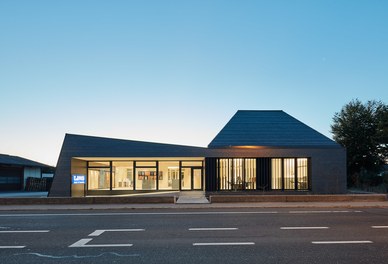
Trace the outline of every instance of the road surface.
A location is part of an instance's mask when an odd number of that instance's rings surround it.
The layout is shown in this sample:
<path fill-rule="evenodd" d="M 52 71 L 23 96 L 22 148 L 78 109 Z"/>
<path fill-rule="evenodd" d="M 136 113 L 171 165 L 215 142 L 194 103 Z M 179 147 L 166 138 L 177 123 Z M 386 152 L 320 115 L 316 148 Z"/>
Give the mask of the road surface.
<path fill-rule="evenodd" d="M 110 210 L 86 211 L 34 211 L 0 212 L 0 263 L 186 263 L 343 263 L 388 263 L 388 209 L 321 209 L 236 209 L 209 209 L 187 210 L 179 209 L 114 211 Z"/>

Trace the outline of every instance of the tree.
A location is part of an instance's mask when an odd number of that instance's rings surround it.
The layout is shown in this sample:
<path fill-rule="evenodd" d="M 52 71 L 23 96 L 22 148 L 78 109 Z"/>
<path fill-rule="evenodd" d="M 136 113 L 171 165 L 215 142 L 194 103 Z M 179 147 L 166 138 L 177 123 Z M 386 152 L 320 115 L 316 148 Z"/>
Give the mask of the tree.
<path fill-rule="evenodd" d="M 357 99 L 345 105 L 340 112 L 335 113 L 331 127 L 331 131 L 335 141 L 346 148 L 347 154 L 348 186 L 359 186 L 362 180 L 365 182 L 365 176 L 370 178 L 377 174 L 381 169 L 382 165 L 387 161 L 388 131 L 388 106 L 380 101 L 369 101 L 364 105 Z"/>

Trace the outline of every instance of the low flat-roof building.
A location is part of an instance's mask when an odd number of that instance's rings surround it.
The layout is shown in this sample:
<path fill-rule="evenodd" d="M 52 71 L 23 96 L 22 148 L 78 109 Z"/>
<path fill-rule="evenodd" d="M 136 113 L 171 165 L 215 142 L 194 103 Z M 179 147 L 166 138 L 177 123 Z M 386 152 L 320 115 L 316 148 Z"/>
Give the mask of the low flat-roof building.
<path fill-rule="evenodd" d="M 16 191 L 25 190 L 27 183 L 27 178 L 38 178 L 49 177 L 51 178 L 54 173 L 55 168 L 51 166 L 27 159 L 21 157 L 4 154 L 0 154 L 0 191 Z"/>
<path fill-rule="evenodd" d="M 283 111 L 238 111 L 206 148 L 115 139 L 67 134 L 62 147 L 49 196 L 73 196 L 118 194 L 139 192 L 193 190 L 203 190 L 208 192 L 229 191 L 295 191 L 315 193 L 346 193 L 346 152 L 343 147 Z"/>

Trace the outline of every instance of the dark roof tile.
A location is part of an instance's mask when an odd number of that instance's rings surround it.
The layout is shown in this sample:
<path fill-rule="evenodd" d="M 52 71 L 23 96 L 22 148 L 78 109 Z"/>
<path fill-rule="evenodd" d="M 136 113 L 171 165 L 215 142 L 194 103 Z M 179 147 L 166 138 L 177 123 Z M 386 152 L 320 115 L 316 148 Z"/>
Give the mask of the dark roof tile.
<path fill-rule="evenodd" d="M 257 111 L 239 110 L 211 142 L 207 147 L 211 148 L 247 146 L 286 147 L 338 147 L 339 145 L 335 142 L 281 110 L 267 111 Z"/>

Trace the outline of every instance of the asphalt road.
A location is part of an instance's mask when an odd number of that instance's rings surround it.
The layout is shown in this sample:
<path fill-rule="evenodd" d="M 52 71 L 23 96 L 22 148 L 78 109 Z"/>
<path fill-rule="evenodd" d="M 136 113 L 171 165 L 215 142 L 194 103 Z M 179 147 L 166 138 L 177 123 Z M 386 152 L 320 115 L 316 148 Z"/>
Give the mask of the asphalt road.
<path fill-rule="evenodd" d="M 0 212 L 0 263 L 186 263 L 364 263 L 388 263 L 388 209 L 301 209 L 262 209 L 182 210 L 166 209 L 162 210 L 92 211 Z"/>

